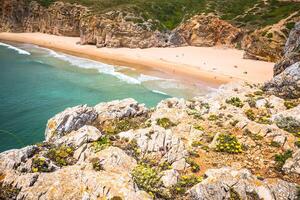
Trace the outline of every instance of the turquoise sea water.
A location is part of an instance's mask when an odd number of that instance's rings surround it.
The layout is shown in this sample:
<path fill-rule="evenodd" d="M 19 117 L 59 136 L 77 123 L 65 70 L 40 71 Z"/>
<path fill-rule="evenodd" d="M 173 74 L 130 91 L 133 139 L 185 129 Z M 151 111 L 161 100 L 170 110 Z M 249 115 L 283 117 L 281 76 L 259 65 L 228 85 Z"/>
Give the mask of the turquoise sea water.
<path fill-rule="evenodd" d="M 133 69 L 125 67 L 115 67 L 98 62 L 87 60 L 31 45 L 21 44 L 10 44 L 10 46 L 0 42 L 0 152 L 8 149 L 17 148 L 38 142 L 43 140 L 45 127 L 47 120 L 59 112 L 63 111 L 65 108 L 81 104 L 87 104 L 92 106 L 98 103 L 103 102 L 131 97 L 142 103 L 144 103 L 149 107 L 155 106 L 160 100 L 173 96 L 183 96 L 190 90 L 196 93 L 196 89 L 191 88 L 187 89 L 185 86 L 174 80 L 163 79 L 138 73 Z M 200 93 L 207 91 L 202 88 Z"/>

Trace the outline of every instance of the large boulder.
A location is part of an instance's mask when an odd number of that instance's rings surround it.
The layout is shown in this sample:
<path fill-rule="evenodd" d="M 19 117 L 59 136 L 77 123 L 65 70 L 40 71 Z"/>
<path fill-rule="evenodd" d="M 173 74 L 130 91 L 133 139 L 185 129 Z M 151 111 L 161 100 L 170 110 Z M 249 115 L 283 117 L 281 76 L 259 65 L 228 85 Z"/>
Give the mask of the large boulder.
<path fill-rule="evenodd" d="M 225 167 L 218 169 L 210 169 L 206 171 L 205 176 L 206 178 L 200 183 L 192 187 L 188 192 L 191 199 L 196 200 L 208 200 L 215 199 L 213 200 L 234 199 L 262 199 L 275 200 L 297 199 L 297 184 L 289 183 L 279 179 L 262 181 L 256 178 L 251 172 L 246 169 L 237 170 L 230 168 Z"/>
<path fill-rule="evenodd" d="M 98 114 L 98 120 L 100 123 L 107 120 L 111 120 L 127 118 L 132 117 L 140 116 L 146 114 L 147 114 L 148 110 L 145 106 L 144 104 L 140 104 L 132 98 L 128 98 L 128 99 L 121 100 L 117 100 L 105 103 L 101 103 L 95 106 L 95 109 Z"/>
<path fill-rule="evenodd" d="M 100 131 L 96 128 L 92 126 L 91 126 L 86 125 L 81 128 L 75 131 L 72 131 L 72 132 L 53 142 L 54 143 L 58 145 L 62 145 L 63 144 L 68 146 L 72 146 L 76 148 L 81 147 L 83 144 L 93 142 L 98 140 L 102 135 Z"/>
<path fill-rule="evenodd" d="M 64 111 L 54 116 L 53 118 L 49 119 L 46 127 L 45 136 L 46 141 L 54 140 L 58 139 L 71 132 L 72 131 L 77 130 L 85 125 L 90 125 L 97 117 L 97 113 L 94 108 L 89 107 L 86 105 L 79 105 L 81 106 L 71 107 L 73 108 L 68 108 Z"/>
<path fill-rule="evenodd" d="M 274 66 L 274 75 L 275 76 L 281 73 L 287 68 L 293 64 L 300 61 L 300 23 L 299 21 L 291 31 L 289 35 L 289 37 L 285 45 L 284 52 L 284 56 L 282 60 Z"/>
<path fill-rule="evenodd" d="M 265 84 L 263 88 L 266 91 L 271 94 L 284 98 L 291 98 L 291 99 L 300 97 L 300 62 L 298 62 L 294 64 L 285 69 L 283 72 L 276 76 L 270 81 L 266 83 Z"/>

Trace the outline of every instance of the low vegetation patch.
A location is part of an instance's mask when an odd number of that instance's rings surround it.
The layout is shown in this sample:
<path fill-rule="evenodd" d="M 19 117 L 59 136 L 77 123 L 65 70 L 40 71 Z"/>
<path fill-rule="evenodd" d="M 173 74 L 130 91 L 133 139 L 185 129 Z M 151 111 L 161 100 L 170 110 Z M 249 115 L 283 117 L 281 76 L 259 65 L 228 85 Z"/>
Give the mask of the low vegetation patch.
<path fill-rule="evenodd" d="M 154 169 L 147 165 L 143 164 L 139 164 L 133 169 L 132 174 L 131 172 L 134 181 L 138 186 L 140 189 L 144 190 L 154 197 L 161 197 L 162 195 L 162 191 L 160 188 L 162 187 L 162 183 L 160 179 L 161 178 L 157 170 Z"/>
<path fill-rule="evenodd" d="M 209 121 L 214 121 L 218 120 L 219 117 L 217 115 L 213 114 L 211 114 L 208 118 Z"/>
<path fill-rule="evenodd" d="M 242 151 L 242 145 L 238 142 L 237 138 L 233 135 L 225 134 L 220 134 L 217 140 L 216 150 L 222 152 L 233 153 L 231 154 L 241 153 Z"/>
<path fill-rule="evenodd" d="M 275 120 L 276 125 L 280 128 L 288 132 L 296 134 L 300 132 L 300 122 L 293 117 L 287 116 L 289 117 L 280 116 L 279 118 Z"/>
<path fill-rule="evenodd" d="M 290 150 L 288 150 L 280 154 L 276 154 L 275 156 L 276 168 L 279 170 L 281 170 L 287 159 L 291 158 L 292 157 L 292 153 L 294 153 Z"/>
<path fill-rule="evenodd" d="M 57 165 L 61 167 L 64 166 L 71 165 L 75 163 L 75 159 L 73 157 L 74 152 L 74 148 L 68 146 L 63 145 L 56 147 L 49 149 L 49 150 L 46 155 L 46 157 L 50 159 L 52 161 Z"/>
<path fill-rule="evenodd" d="M 35 157 L 34 159 L 33 157 L 31 169 L 33 173 L 40 172 L 51 172 L 51 170 L 50 170 L 48 162 L 46 162 L 46 158 L 42 157 Z"/>
<path fill-rule="evenodd" d="M 99 171 L 104 170 L 103 166 L 99 158 L 93 158 L 91 161 L 93 168 L 95 171 Z"/>
<path fill-rule="evenodd" d="M 295 107 L 299 105 L 299 100 L 298 99 L 296 100 L 285 100 L 284 105 L 287 109 L 290 109 Z"/>
<path fill-rule="evenodd" d="M 143 117 L 126 118 L 119 120 L 109 120 L 107 121 L 99 127 L 100 130 L 108 135 L 113 135 L 133 129 L 137 129 L 146 127 L 148 126 L 147 121 L 147 119 L 149 118 L 141 116 Z"/>
<path fill-rule="evenodd" d="M 98 152 L 107 148 L 110 146 L 111 146 L 111 141 L 109 137 L 105 135 L 106 136 L 101 137 L 99 140 L 92 143 L 92 146 L 95 152 Z"/>
<path fill-rule="evenodd" d="M 263 109 L 257 109 L 251 108 L 253 109 L 249 109 L 245 111 L 245 114 L 249 120 L 251 120 L 261 124 L 272 124 L 272 121 L 270 119 L 271 116 L 267 110 Z"/>
<path fill-rule="evenodd" d="M 231 98 L 226 100 L 226 103 L 230 104 L 236 107 L 242 108 L 244 105 L 244 103 L 240 100 L 241 99 L 237 97 L 233 97 Z"/>
<path fill-rule="evenodd" d="M 20 193 L 20 189 L 17 188 L 12 186 L 13 185 L 4 185 L 1 181 L 0 184 L 0 199 L 3 200 L 13 200 L 17 199 L 18 194 Z"/>
<path fill-rule="evenodd" d="M 179 179 L 178 183 L 171 188 L 170 190 L 172 195 L 171 196 L 173 197 L 179 195 L 185 194 L 187 190 L 194 186 L 202 181 L 202 177 L 198 177 L 193 174 L 191 175 L 182 175 Z"/>
<path fill-rule="evenodd" d="M 161 119 L 157 119 L 156 121 L 158 125 L 166 129 L 168 129 L 174 126 L 175 126 L 177 125 L 170 120 L 171 119 L 165 118 L 159 118 Z"/>

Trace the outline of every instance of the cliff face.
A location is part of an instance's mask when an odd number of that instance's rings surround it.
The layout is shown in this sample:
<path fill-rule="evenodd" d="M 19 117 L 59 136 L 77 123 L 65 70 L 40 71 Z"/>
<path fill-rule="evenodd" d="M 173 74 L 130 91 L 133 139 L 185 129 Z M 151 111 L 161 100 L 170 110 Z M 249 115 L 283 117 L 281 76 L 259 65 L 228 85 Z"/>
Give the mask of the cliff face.
<path fill-rule="evenodd" d="M 80 36 L 80 18 L 87 12 L 87 8 L 82 6 L 67 4 L 61 2 L 57 2 L 52 5 L 48 8 L 46 8 L 35 2 L 34 1 L 29 3 L 23 0 L 2 0 L 2 9 L 0 13 L 1 17 L 0 19 L 1 23 L 0 28 L 1 31 L 22 32 L 39 32 L 59 35 L 72 36 Z"/>
<path fill-rule="evenodd" d="M 245 58 L 257 59 L 268 61 L 277 61 L 281 59 L 282 55 L 282 50 L 287 36 L 288 28 L 292 24 L 299 18 L 299 13 L 296 12 L 275 24 L 258 29 L 254 31 L 249 31 L 246 27 L 238 28 L 227 21 L 221 20 L 219 16 L 215 16 L 210 14 L 202 14 L 196 15 L 187 20 L 183 20 L 177 27 L 172 30 L 166 30 L 162 31 L 159 27 L 160 21 L 153 19 L 149 19 L 143 16 L 143 14 L 124 9 L 104 10 L 100 12 L 90 11 L 87 7 L 63 2 L 55 2 L 48 7 L 44 7 L 34 1 L 22 0 L 0 0 L 0 31 L 23 32 L 39 32 L 59 35 L 72 36 L 80 36 L 81 40 L 81 44 L 93 44 L 99 47 L 118 47 L 141 48 L 194 45 L 195 46 L 220 46 L 240 48 L 245 50 Z M 243 16 L 238 15 L 237 19 Z"/>

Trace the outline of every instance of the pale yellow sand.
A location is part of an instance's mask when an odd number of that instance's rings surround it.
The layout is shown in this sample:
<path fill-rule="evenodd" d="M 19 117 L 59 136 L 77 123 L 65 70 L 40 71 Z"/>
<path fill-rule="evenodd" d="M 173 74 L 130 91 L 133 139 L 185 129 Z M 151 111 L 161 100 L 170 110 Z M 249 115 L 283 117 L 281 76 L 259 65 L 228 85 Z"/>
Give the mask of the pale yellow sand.
<path fill-rule="evenodd" d="M 135 67 L 145 71 L 150 68 L 167 73 L 172 76 L 177 76 L 187 80 L 191 79 L 205 81 L 210 83 L 219 84 L 233 81 L 242 80 L 254 83 L 263 82 L 272 78 L 273 74 L 273 69 L 274 63 L 243 59 L 243 51 L 234 49 L 227 49 L 219 47 L 189 47 L 167 48 L 134 49 L 122 48 L 97 48 L 93 45 L 82 45 L 78 44 L 79 38 L 49 35 L 40 33 L 0 33 L 0 39 L 10 41 L 34 44 L 62 51 L 79 56 L 102 61 L 107 63 Z"/>

